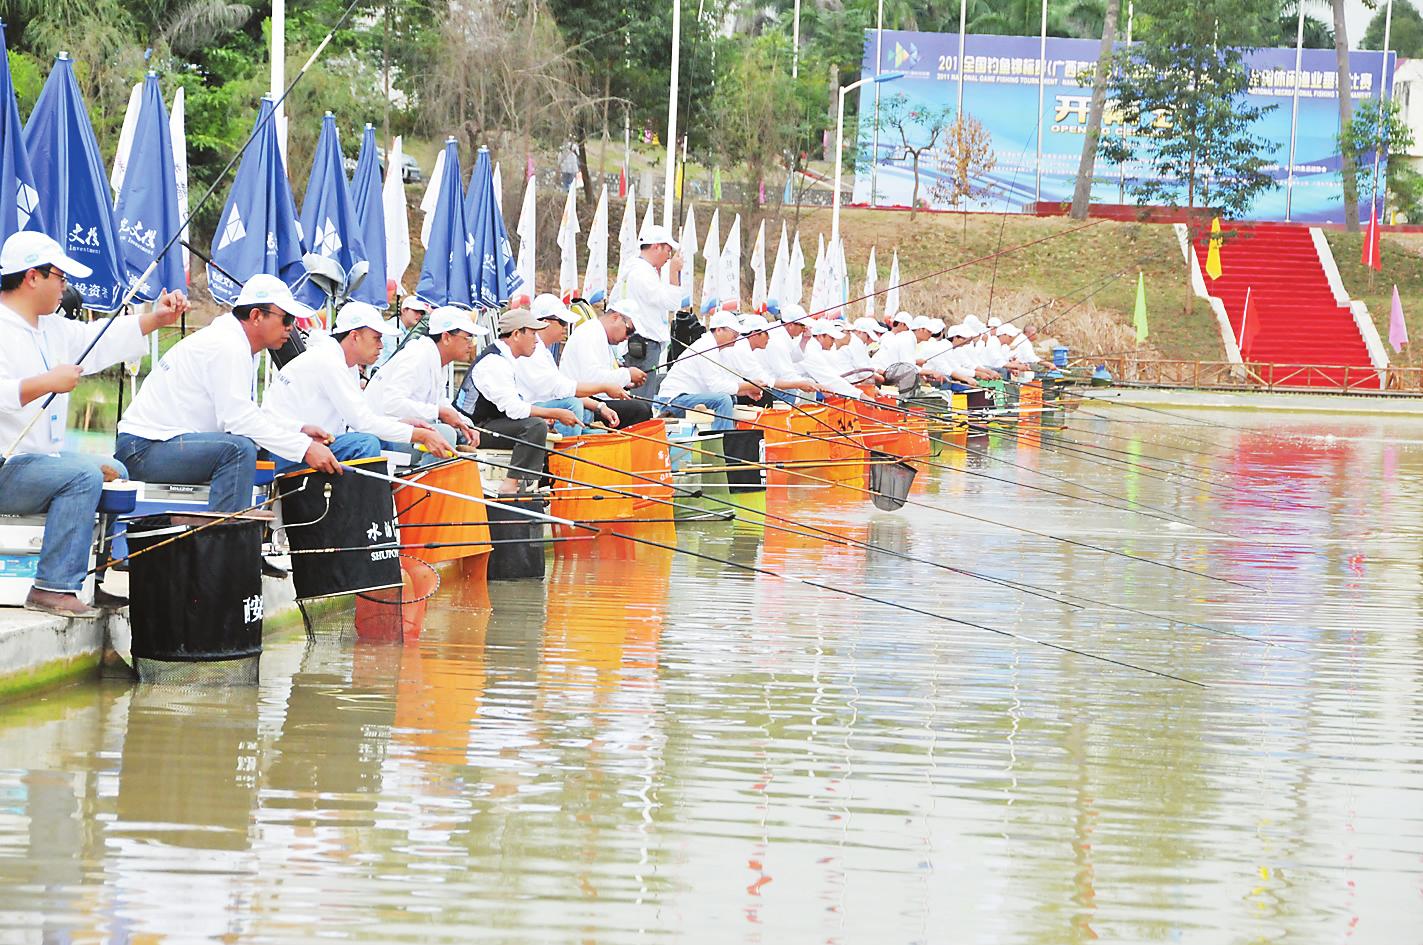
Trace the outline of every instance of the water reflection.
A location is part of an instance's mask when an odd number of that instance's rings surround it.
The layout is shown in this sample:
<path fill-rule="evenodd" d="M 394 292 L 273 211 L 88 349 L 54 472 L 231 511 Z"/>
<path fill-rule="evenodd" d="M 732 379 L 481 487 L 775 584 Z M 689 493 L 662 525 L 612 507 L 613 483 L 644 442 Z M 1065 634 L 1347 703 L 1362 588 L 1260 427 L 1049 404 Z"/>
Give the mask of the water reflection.
<path fill-rule="evenodd" d="M 921 505 L 884 513 L 850 490 L 784 489 L 767 495 L 767 512 L 852 538 L 840 546 L 773 527 L 702 523 L 636 534 L 704 557 L 611 537 L 551 551 L 547 581 L 481 583 L 448 572 L 419 639 L 398 645 L 359 642 L 339 615 L 309 644 L 301 633 L 269 639 L 258 690 L 228 691 L 82 686 L 4 711 L 0 738 L 0 941 L 469 941 L 995 941 L 1412 941 L 1423 924 L 1423 778 L 1417 517 L 1423 509 L 1423 422 L 1231 416 L 1236 430 L 1114 411 L 1106 420 L 1077 415 L 1064 429 L 993 434 L 937 456 L 915 485 Z M 1077 610 L 852 543 L 859 542 L 1079 595 Z M 1171 513 L 1176 525 L 1025 488 L 1013 480 L 1074 493 L 1033 469 Z M 1015 531 L 1004 524 L 1076 538 L 1245 583 L 1240 587 Z M 1003 630 L 1207 682 L 1205 690 L 990 632 Z M 855 599 L 726 564 L 723 559 L 856 592 Z M 1179 618 L 1176 624 L 1108 608 L 1110 602 Z"/>

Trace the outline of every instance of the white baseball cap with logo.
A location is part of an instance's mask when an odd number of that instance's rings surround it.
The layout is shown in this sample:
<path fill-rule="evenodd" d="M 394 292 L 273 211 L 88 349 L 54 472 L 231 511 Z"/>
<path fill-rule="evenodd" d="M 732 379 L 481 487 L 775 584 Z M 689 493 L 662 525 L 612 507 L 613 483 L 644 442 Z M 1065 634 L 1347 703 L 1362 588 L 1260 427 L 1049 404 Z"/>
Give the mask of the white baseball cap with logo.
<path fill-rule="evenodd" d="M 766 331 L 771 327 L 770 323 L 763 317 L 755 313 L 746 313 L 741 316 L 741 329 L 742 333 L 747 334 Z"/>
<path fill-rule="evenodd" d="M 338 312 L 332 331 L 333 335 L 347 332 L 360 328 L 370 328 L 384 335 L 393 335 L 398 333 L 399 329 L 389 323 L 373 305 L 358 301 L 351 301 L 344 304 Z"/>
<path fill-rule="evenodd" d="M 787 303 L 782 306 L 780 320 L 784 323 L 809 322 L 810 318 L 807 312 L 801 305 L 794 303 Z"/>
<path fill-rule="evenodd" d="M 19 231 L 7 238 L 0 250 L 0 274 L 8 275 L 46 266 L 52 266 L 68 276 L 76 278 L 86 278 L 92 274 L 91 268 L 67 255 L 57 241 L 42 233 L 35 231 Z"/>
<path fill-rule="evenodd" d="M 737 316 L 731 312 L 719 311 L 712 316 L 707 327 L 711 330 L 726 328 L 739 332 L 741 331 L 741 323 Z"/>
<path fill-rule="evenodd" d="M 901 323 L 907 325 L 912 325 L 914 318 L 911 314 L 906 311 L 901 311 L 895 314 L 891 320 L 892 323 Z"/>
<path fill-rule="evenodd" d="M 290 289 L 281 279 L 269 274 L 258 274 L 251 277 L 243 286 L 233 306 L 234 308 L 257 305 L 272 305 L 291 315 L 301 318 L 310 318 L 313 314 L 313 309 L 297 300 L 293 295 Z"/>
<path fill-rule="evenodd" d="M 666 244 L 674 251 L 678 249 L 678 244 L 666 228 L 660 225 L 653 225 L 646 228 L 639 237 L 640 246 L 644 247 L 662 244 Z"/>
<path fill-rule="evenodd" d="M 433 310 L 430 315 L 428 332 L 431 336 L 443 334 L 450 331 L 462 331 L 475 337 L 484 337 L 489 335 L 489 330 L 474 323 L 467 312 L 455 306 L 443 306 Z"/>
<path fill-rule="evenodd" d="M 841 328 L 841 322 L 834 320 L 816 320 L 811 323 L 811 334 L 817 336 L 829 336 L 837 340 L 846 337 Z"/>
<path fill-rule="evenodd" d="M 866 316 L 862 316 L 854 321 L 850 326 L 852 330 L 867 333 L 873 335 L 884 333 L 887 329 L 875 319 Z"/>
<path fill-rule="evenodd" d="M 529 307 L 530 312 L 537 318 L 542 320 L 555 319 L 567 325 L 572 325 L 577 319 L 571 310 L 558 296 L 551 293 L 542 293 L 534 298 Z"/>

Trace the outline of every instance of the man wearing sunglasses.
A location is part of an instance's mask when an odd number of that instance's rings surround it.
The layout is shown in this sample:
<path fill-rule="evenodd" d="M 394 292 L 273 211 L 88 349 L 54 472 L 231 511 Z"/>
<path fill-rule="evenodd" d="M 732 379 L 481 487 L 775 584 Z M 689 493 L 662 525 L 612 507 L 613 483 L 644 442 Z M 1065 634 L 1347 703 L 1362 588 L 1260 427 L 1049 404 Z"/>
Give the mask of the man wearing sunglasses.
<path fill-rule="evenodd" d="M 0 463 L 0 513 L 22 515 L 46 513 L 45 533 L 33 585 L 25 604 L 26 608 L 67 617 L 93 616 L 98 613 L 78 598 L 88 566 L 89 547 L 104 479 L 124 472 L 117 462 L 65 449 L 69 395 L 81 377 L 146 352 L 145 334 L 177 321 L 188 304 L 182 292 L 163 292 L 151 313 L 83 323 L 57 314 L 66 286 L 66 275 L 84 279 L 91 274 L 90 268 L 67 256 L 56 241 L 36 231 L 13 233 L 0 249 L 0 448 L 10 455 Z M 109 606 L 122 602 L 99 594 L 95 597 Z"/>
<path fill-rule="evenodd" d="M 328 432 L 311 425 L 304 426 L 263 413 L 255 403 L 257 354 L 279 348 L 287 342 L 297 317 L 308 317 L 312 310 L 295 299 L 287 286 L 274 276 L 258 274 L 244 284 L 231 313 L 220 316 L 170 349 L 148 376 L 118 426 L 116 457 L 127 465 L 132 478 L 143 481 L 195 484 L 210 483 L 209 511 L 234 512 L 251 506 L 259 447 L 286 461 L 301 462 L 318 470 L 339 474 L 342 468 L 327 445 L 332 438 Z"/>

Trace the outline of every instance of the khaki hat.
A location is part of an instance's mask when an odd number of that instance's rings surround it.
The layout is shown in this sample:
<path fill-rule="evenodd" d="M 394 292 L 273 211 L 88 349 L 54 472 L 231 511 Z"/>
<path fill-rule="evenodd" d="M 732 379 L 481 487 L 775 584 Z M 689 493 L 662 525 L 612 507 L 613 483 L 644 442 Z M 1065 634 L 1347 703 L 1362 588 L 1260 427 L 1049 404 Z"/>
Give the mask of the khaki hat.
<path fill-rule="evenodd" d="M 497 332 L 500 337 L 507 336 L 518 330 L 526 328 L 537 330 L 547 327 L 547 322 L 535 317 L 528 309 L 520 308 L 503 313 L 499 318 L 497 325 Z"/>

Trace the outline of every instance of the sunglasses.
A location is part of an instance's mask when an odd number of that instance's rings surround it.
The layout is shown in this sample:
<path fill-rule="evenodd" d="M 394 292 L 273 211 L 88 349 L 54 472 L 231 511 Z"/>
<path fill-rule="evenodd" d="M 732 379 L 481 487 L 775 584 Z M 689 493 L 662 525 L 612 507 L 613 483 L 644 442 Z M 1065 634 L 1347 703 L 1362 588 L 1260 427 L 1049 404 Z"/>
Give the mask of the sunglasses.
<path fill-rule="evenodd" d="M 263 307 L 259 310 L 268 315 L 280 317 L 283 327 L 290 328 L 295 326 L 296 316 L 277 309 Z"/>

